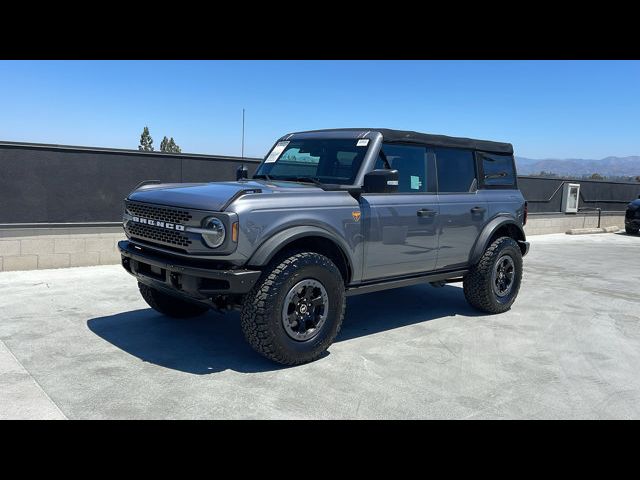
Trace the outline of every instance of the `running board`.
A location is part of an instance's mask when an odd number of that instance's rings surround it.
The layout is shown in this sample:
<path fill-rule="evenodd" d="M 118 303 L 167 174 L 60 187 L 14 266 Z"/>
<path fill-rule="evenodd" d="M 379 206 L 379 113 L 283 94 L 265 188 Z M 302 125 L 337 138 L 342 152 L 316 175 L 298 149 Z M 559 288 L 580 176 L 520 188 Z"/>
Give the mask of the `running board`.
<path fill-rule="evenodd" d="M 347 288 L 346 295 L 351 296 L 384 290 L 403 287 L 431 282 L 444 281 L 451 279 L 457 279 L 467 274 L 468 270 L 454 270 L 456 271 L 440 272 L 406 278 L 382 281 L 379 282 L 353 286 Z"/>

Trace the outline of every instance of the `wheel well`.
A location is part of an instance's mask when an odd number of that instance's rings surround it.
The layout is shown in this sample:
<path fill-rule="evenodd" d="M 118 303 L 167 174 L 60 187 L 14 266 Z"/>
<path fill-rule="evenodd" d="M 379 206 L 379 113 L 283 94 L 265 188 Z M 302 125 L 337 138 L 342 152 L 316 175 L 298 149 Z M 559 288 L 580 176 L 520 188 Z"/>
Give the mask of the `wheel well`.
<path fill-rule="evenodd" d="M 295 251 L 315 252 L 325 256 L 330 259 L 336 265 L 340 272 L 346 285 L 350 282 L 352 272 L 345 254 L 339 246 L 329 239 L 322 237 L 309 236 L 300 238 L 287 244 L 278 251 L 276 255 L 280 257 L 286 252 Z"/>
<path fill-rule="evenodd" d="M 487 245 L 490 245 L 497 239 L 504 236 L 512 238 L 517 241 L 524 241 L 525 239 L 524 233 L 515 224 L 509 223 L 511 224 L 505 224 L 499 227 L 493 234 Z M 525 247 L 519 244 L 521 250 L 524 255 L 525 252 Z"/>

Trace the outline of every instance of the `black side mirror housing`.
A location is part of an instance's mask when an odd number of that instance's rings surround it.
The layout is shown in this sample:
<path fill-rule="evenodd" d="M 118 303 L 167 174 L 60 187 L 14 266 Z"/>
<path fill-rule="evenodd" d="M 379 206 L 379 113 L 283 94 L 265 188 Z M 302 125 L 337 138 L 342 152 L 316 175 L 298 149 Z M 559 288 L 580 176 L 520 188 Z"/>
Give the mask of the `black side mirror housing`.
<path fill-rule="evenodd" d="M 248 169 L 243 165 L 241 165 L 236 171 L 236 180 L 240 180 L 249 178 L 248 177 Z"/>
<path fill-rule="evenodd" d="M 364 177 L 363 191 L 366 193 L 395 193 L 398 189 L 398 170 L 381 169 L 377 169 L 367 173 Z"/>

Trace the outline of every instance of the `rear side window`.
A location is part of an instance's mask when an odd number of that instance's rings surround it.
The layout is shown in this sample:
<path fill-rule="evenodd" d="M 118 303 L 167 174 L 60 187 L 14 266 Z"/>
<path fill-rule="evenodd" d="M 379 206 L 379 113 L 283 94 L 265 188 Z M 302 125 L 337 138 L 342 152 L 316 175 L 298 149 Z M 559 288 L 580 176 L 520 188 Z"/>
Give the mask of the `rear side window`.
<path fill-rule="evenodd" d="M 466 193 L 470 192 L 475 182 L 476 176 L 474 155 L 472 151 L 468 150 L 453 148 L 441 148 L 433 148 L 436 157 L 438 184 L 438 191 L 441 193 Z"/>
<path fill-rule="evenodd" d="M 515 173 L 513 155 L 501 155 L 482 152 L 478 152 L 482 172 L 482 184 L 487 187 L 495 186 L 501 188 L 515 187 Z"/>
<path fill-rule="evenodd" d="M 427 188 L 426 147 L 396 144 L 384 144 L 382 150 L 386 157 L 391 168 L 398 170 L 398 193 L 426 192 Z M 380 156 L 377 161 L 375 168 L 386 168 L 383 160 Z"/>

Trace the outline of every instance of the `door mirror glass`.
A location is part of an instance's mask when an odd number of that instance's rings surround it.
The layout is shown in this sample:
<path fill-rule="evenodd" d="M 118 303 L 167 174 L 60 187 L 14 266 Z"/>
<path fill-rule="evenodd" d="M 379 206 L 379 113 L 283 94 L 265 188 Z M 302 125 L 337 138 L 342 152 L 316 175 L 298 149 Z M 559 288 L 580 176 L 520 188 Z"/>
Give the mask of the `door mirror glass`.
<path fill-rule="evenodd" d="M 398 191 L 398 170 L 381 169 L 377 169 L 367 173 L 364 177 L 364 182 L 363 189 L 365 193 L 394 193 Z"/>

